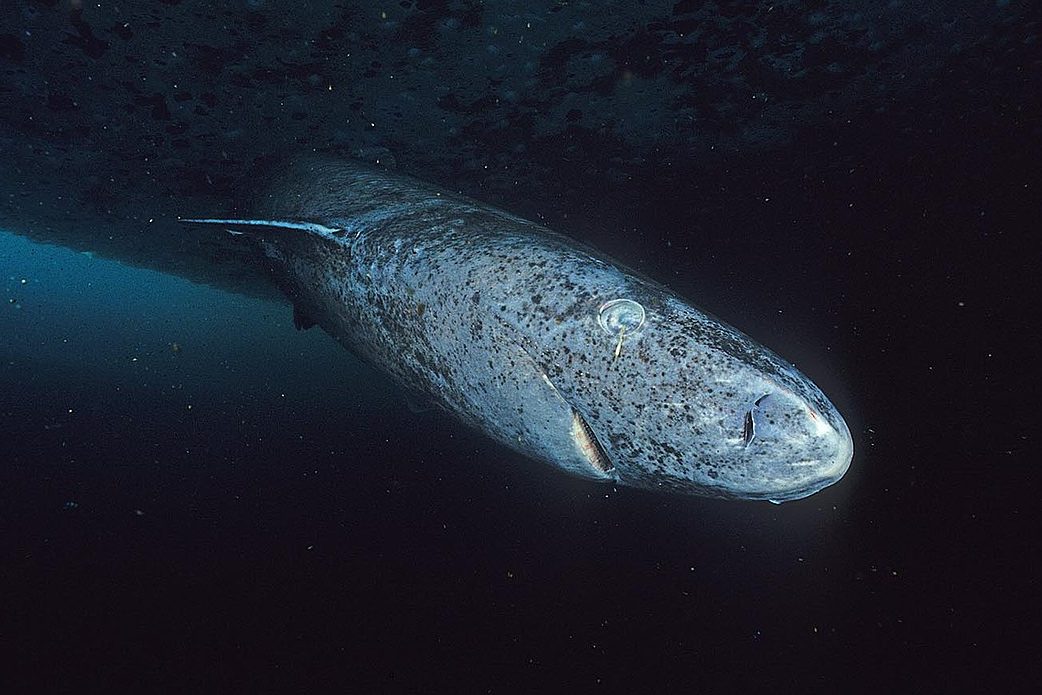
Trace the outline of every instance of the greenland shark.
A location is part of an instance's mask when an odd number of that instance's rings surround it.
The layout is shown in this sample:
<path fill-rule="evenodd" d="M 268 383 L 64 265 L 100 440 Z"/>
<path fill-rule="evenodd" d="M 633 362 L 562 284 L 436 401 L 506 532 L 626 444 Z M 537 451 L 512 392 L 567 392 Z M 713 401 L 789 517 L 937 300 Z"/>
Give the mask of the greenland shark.
<path fill-rule="evenodd" d="M 849 468 L 854 448 L 847 424 L 827 397 L 797 369 L 745 335 L 695 307 L 665 287 L 635 273 L 598 252 L 526 219 L 394 173 L 344 161 L 304 160 L 286 168 L 246 218 L 194 217 L 183 222 L 222 226 L 261 253 L 280 288 L 291 299 L 298 329 L 316 324 L 351 351 L 380 368 L 411 393 L 418 394 L 514 450 L 578 476 L 627 486 L 715 497 L 781 502 L 806 497 L 839 480 Z"/>

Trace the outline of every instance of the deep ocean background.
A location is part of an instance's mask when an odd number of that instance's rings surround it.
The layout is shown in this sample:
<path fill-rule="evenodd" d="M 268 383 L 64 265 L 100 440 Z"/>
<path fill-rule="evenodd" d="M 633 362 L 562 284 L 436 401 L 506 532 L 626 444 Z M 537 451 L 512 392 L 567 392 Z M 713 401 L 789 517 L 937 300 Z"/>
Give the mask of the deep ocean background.
<path fill-rule="evenodd" d="M 57 1 L 0 5 L 0 410 L 0 687 L 5 692 L 187 691 L 462 692 L 1038 691 L 1040 603 L 1038 401 L 1042 64 L 1038 18 L 1029 3 L 730 3 L 404 2 L 398 3 L 172 2 L 95 6 Z M 370 159 L 536 219 L 619 257 L 792 360 L 835 401 L 855 436 L 855 459 L 845 479 L 815 496 L 779 506 L 658 495 L 575 480 L 503 449 L 437 412 L 413 413 L 395 386 L 318 331 L 295 332 L 288 306 L 219 239 L 173 224 L 175 216 L 248 210 L 252 171 L 283 153 L 315 150 Z"/>

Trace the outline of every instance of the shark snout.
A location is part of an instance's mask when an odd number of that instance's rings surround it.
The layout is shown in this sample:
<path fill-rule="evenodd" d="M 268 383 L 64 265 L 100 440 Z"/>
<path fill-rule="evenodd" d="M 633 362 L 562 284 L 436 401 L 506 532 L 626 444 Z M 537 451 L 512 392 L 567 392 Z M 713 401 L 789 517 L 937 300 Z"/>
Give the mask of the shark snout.
<path fill-rule="evenodd" d="M 802 498 L 838 481 L 845 473 L 852 459 L 853 445 L 849 430 L 839 413 L 833 410 L 824 413 L 795 394 L 785 389 L 778 389 L 763 394 L 755 400 L 745 415 L 743 431 L 744 446 L 748 455 L 762 470 L 764 485 L 763 496 L 775 502 Z"/>

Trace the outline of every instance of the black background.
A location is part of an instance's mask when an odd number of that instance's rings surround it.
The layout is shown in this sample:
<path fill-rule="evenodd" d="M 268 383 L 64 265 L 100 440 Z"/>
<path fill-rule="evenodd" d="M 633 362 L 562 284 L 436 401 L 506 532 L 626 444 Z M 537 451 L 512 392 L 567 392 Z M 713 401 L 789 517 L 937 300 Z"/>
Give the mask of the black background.
<path fill-rule="evenodd" d="M 578 177 L 569 162 L 505 189 L 464 176 L 459 187 L 583 238 L 657 278 L 791 359 L 834 399 L 855 437 L 855 459 L 845 480 L 809 499 L 778 506 L 663 496 L 578 482 L 507 452 L 437 413 L 411 414 L 379 375 L 341 356 L 353 371 L 330 388 L 322 368 L 338 368 L 327 344 L 298 342 L 286 310 L 284 332 L 233 347 L 233 358 L 259 365 L 224 380 L 203 355 L 162 355 L 148 380 L 124 379 L 118 395 L 88 356 L 77 369 L 8 352 L 0 383 L 0 611 L 1 680 L 28 689 L 469 691 L 641 690 L 1037 690 L 1039 555 L 1037 445 L 1040 138 L 1037 44 L 1026 18 L 1014 36 L 993 37 L 878 108 L 853 107 L 793 127 L 775 146 L 713 148 L 702 160 L 661 149 L 626 176 Z M 196 408 L 186 415 L 184 400 L 159 397 L 164 379 L 195 379 Z M 282 355 L 265 391 L 252 388 L 267 354 Z M 587 135 L 566 126 L 553 137 L 563 153 Z M 48 429 L 57 402 L 75 403 L 76 416 Z M 373 413 L 358 406 L 358 392 L 388 392 Z M 143 342 L 159 339 L 126 317 Z M 97 310 L 119 316 L 120 299 Z M 599 153 L 591 150 L 585 165 L 598 171 Z M 417 160 L 418 173 L 439 167 Z"/>

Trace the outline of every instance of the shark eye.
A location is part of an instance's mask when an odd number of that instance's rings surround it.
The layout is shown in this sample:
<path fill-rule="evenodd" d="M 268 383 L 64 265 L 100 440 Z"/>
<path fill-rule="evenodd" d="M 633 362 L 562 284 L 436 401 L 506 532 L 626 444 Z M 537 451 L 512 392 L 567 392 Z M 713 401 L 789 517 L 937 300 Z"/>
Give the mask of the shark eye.
<path fill-rule="evenodd" d="M 640 329 L 645 320 L 645 310 L 642 305 L 634 301 L 626 299 L 615 299 L 602 304 L 599 309 L 598 321 L 603 330 L 614 336 L 623 333 L 632 333 Z"/>

